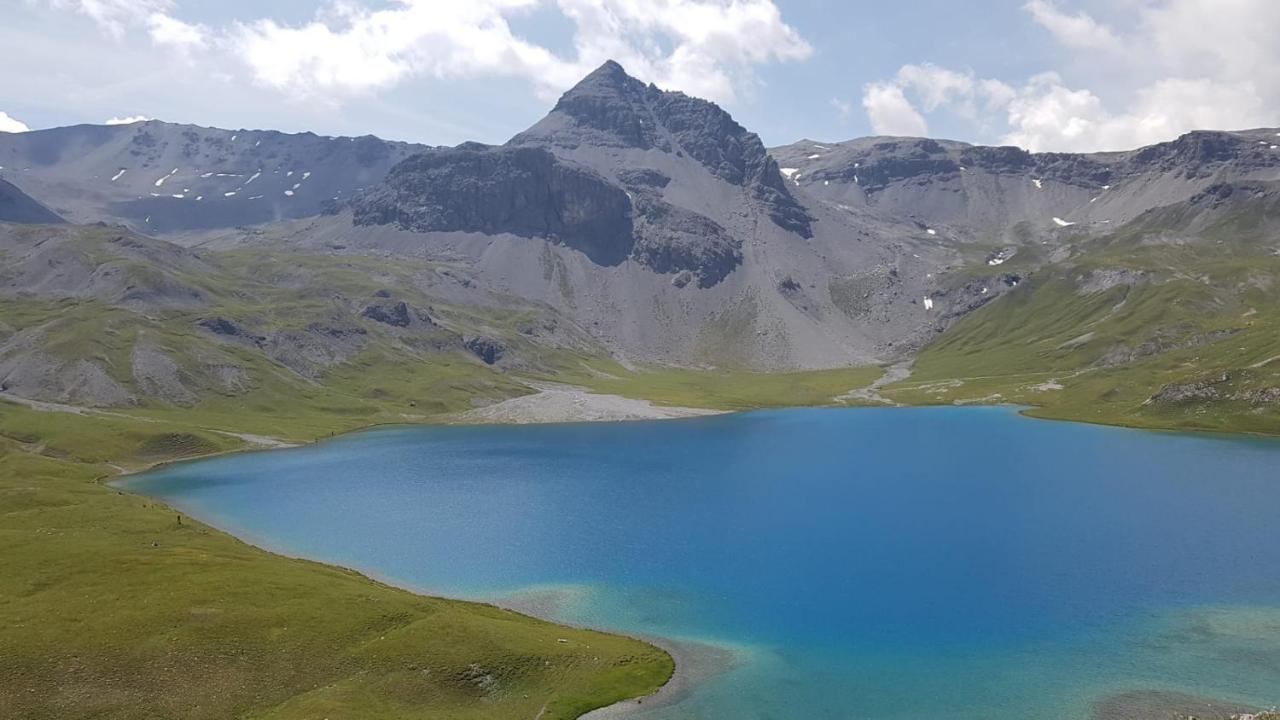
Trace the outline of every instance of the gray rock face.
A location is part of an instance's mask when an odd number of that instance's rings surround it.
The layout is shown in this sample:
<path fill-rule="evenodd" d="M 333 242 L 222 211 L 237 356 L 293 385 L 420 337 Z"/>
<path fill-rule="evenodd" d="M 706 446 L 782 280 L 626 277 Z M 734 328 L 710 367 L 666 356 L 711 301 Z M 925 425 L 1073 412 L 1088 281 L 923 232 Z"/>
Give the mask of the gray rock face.
<path fill-rule="evenodd" d="M 360 189 L 380 182 L 394 164 L 427 146 L 385 141 L 374 137 L 342 138 L 252 130 L 227 130 L 149 121 L 117 126 L 77 126 L 0 135 L 0 167 L 31 196 L 71 222 L 117 221 L 148 234 L 221 229 L 315 216 L 336 199 L 347 200 Z"/>
<path fill-rule="evenodd" d="M 404 301 L 395 302 L 387 301 L 372 303 L 366 306 L 360 313 L 362 317 L 377 322 L 394 327 L 403 328 L 420 325 L 430 327 L 435 325 L 434 321 L 426 314 L 410 306 Z"/>
<path fill-rule="evenodd" d="M 412 157 L 394 167 L 383 184 L 360 195 L 352 204 L 354 222 L 358 225 L 393 225 L 415 232 L 454 231 L 509 234 L 550 239 L 581 251 L 603 266 L 620 263 L 630 252 L 633 244 L 631 206 L 626 193 L 593 171 L 561 159 L 544 149 L 532 147 L 491 147 L 469 144 L 455 148 L 431 150 Z"/>
<path fill-rule="evenodd" d="M 662 274 L 687 271 L 697 278 L 699 286 L 705 288 L 713 286 L 724 280 L 742 261 L 741 242 L 729 234 L 723 227 L 706 217 L 675 206 L 653 197 L 638 196 L 637 204 L 639 219 L 638 236 L 633 255 L 638 262 Z"/>
<path fill-rule="evenodd" d="M 198 320 L 195 325 L 214 334 L 225 338 L 239 340 L 253 345 L 260 346 L 266 342 L 267 338 L 263 336 L 255 335 L 233 322 L 223 317 L 211 317 Z"/>
<path fill-rule="evenodd" d="M 800 142 L 772 150 L 798 190 L 820 201 L 887 212 L 965 241 L 1025 242 L 1053 238 L 1065 232 L 1104 232 L 1152 210 L 1187 200 L 1217 185 L 1214 196 L 1220 196 L 1226 185 L 1274 180 L 1280 164 L 1274 129 L 1235 132 L 1192 132 L 1172 141 L 1131 151 L 1087 154 L 1029 152 L 1015 147 L 980 147 L 952 141 L 921 138 L 873 137 L 838 143 Z"/>
<path fill-rule="evenodd" d="M 1280 404 L 1280 387 L 1266 387 L 1247 391 L 1237 394 L 1236 399 L 1242 400 L 1256 406 L 1273 405 Z"/>
<path fill-rule="evenodd" d="M 362 328 L 337 327 L 318 323 L 311 323 L 302 331 L 293 330 L 274 333 L 264 343 L 264 350 L 271 359 L 301 376 L 311 378 L 318 378 L 330 367 L 346 362 L 358 354 L 368 343 L 367 332 Z"/>
<path fill-rule="evenodd" d="M 507 349 L 506 344 L 495 338 L 475 336 L 468 336 L 463 339 L 463 346 L 483 362 L 489 365 L 493 365 L 502 359 Z"/>
<path fill-rule="evenodd" d="M 378 322 L 396 327 L 406 327 L 410 325 L 413 319 L 407 304 L 403 302 L 396 303 L 378 303 L 367 306 L 361 311 L 361 316 Z"/>
<path fill-rule="evenodd" d="M 808 238 L 812 233 L 810 217 L 790 193 L 775 163 L 756 134 L 749 132 L 716 104 L 677 92 L 667 92 L 630 77 L 616 62 L 608 61 L 563 95 L 549 116 L 509 141 L 512 146 L 542 145 L 574 149 L 584 146 L 618 147 L 660 151 L 690 157 L 715 176 L 731 184 L 747 189 L 779 226 Z"/>
<path fill-rule="evenodd" d="M 1174 404 L 1209 401 L 1221 399 L 1222 393 L 1218 386 L 1229 382 L 1231 378 L 1230 374 L 1225 373 L 1211 378 L 1189 383 L 1177 383 L 1165 385 L 1147 400 L 1146 404 Z"/>
<path fill-rule="evenodd" d="M 11 183 L 0 179 L 0 221 L 27 224 L 42 224 L 61 223 L 65 222 L 62 218 L 27 195 Z"/>

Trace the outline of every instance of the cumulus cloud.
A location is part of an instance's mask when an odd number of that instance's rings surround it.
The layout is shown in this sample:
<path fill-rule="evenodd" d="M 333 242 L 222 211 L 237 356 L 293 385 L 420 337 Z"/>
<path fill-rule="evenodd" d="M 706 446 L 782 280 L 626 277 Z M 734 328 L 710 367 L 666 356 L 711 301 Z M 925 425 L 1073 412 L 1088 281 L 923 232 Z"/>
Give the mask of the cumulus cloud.
<path fill-rule="evenodd" d="M 0 132 L 13 133 L 18 133 L 27 132 L 31 129 L 27 125 L 10 116 L 5 111 L 0 111 Z"/>
<path fill-rule="evenodd" d="M 151 118 L 141 115 L 136 115 L 132 116 L 126 116 L 124 117 L 114 116 L 104 121 L 104 125 L 123 125 L 149 121 Z"/>
<path fill-rule="evenodd" d="M 812 49 L 796 30 L 785 23 L 773 0 L 557 0 L 558 9 L 575 24 L 575 58 L 571 75 L 576 76 L 610 58 L 619 61 L 637 76 L 666 87 L 721 101 L 731 101 L 755 82 L 752 67 L 765 62 L 802 60 L 812 55 Z"/>
<path fill-rule="evenodd" d="M 1006 106 L 1017 93 L 1014 89 L 999 80 L 978 78 L 970 71 L 962 72 L 943 68 L 932 64 L 904 65 L 892 80 L 868 84 L 864 89 L 863 105 L 866 110 L 874 132 L 878 134 L 901 135 L 924 135 L 927 131 L 927 122 L 922 112 L 931 113 L 944 106 L 965 118 L 976 119 L 979 113 Z M 908 92 L 916 98 L 919 106 L 908 97 Z"/>
<path fill-rule="evenodd" d="M 1082 151 L 1127 149 L 1170 139 L 1194 129 L 1237 129 L 1266 125 L 1276 117 L 1268 113 L 1252 84 L 1232 84 L 1200 79 L 1166 78 L 1140 90 L 1121 112 L 1109 111 L 1100 98 L 1088 90 L 1067 88 L 1056 75 L 1046 74 L 1031 79 L 1008 106 L 1008 122 L 1013 129 L 1002 138 L 1004 142 L 1036 150 Z"/>
<path fill-rule="evenodd" d="M 1097 21 L 1091 16 L 1083 12 L 1072 14 L 1062 11 L 1053 3 L 1046 0 L 1031 0 L 1024 7 L 1031 15 L 1035 21 L 1046 29 L 1063 45 L 1077 49 L 1115 51 L 1122 49 L 1123 43 L 1111 28 Z"/>
<path fill-rule="evenodd" d="M 117 38 L 133 27 L 146 32 L 155 44 L 217 53 L 218 65 L 240 65 L 255 84 L 299 97 L 333 100 L 379 91 L 416 77 L 448 79 L 483 77 L 514 77 L 530 82 L 542 97 L 554 97 L 607 59 L 617 60 L 638 78 L 719 101 L 732 101 L 757 85 L 755 66 L 808 58 L 813 49 L 783 18 L 773 0 L 395 0 L 388 5 L 367 0 L 336 0 L 302 23 L 284 23 L 271 18 L 245 18 L 222 27 L 208 27 L 179 20 L 172 0 L 47 0 L 56 7 L 72 9 L 91 18 Z M 572 51 L 562 55 L 513 31 L 511 21 L 541 8 L 557 12 L 573 26 Z"/>
<path fill-rule="evenodd" d="M 1016 84 L 971 73 L 928 65 L 904 65 L 892 79 L 869 85 L 864 100 L 873 127 L 879 127 L 887 108 L 909 125 L 924 126 L 925 116 L 939 111 L 976 123 L 981 131 L 991 131 L 999 141 L 1038 151 L 1084 151 L 1125 149 L 1166 140 L 1193 129 L 1238 129 L 1273 124 L 1280 115 L 1280 43 L 1274 43 L 1274 29 L 1280 26 L 1280 4 L 1269 0 L 1161 0 L 1135 6 L 1132 25 L 1120 31 L 1081 11 L 1065 10 L 1051 0 L 1032 0 L 1023 7 L 1035 23 L 1045 28 L 1078 68 L 1079 78 L 1072 83 L 1056 72 L 1039 73 Z M 1111 89 L 1104 95 L 1089 87 L 1092 82 Z"/>
<path fill-rule="evenodd" d="M 72 10 L 91 19 L 114 37 L 121 38 L 129 27 L 144 22 L 154 14 L 165 14 L 173 9 L 173 0 L 49 0 L 49 4 L 55 8 Z"/>
<path fill-rule="evenodd" d="M 928 134 L 927 122 L 906 97 L 901 87 L 892 83 L 871 83 L 864 89 L 863 105 L 868 114 L 873 131 L 876 135 L 923 136 Z"/>
<path fill-rule="evenodd" d="M 207 44 L 208 29 L 200 25 L 187 23 L 169 15 L 159 12 L 154 12 L 147 17 L 146 22 L 148 33 L 153 42 L 159 45 L 166 45 L 184 49 L 191 49 L 203 47 Z"/>

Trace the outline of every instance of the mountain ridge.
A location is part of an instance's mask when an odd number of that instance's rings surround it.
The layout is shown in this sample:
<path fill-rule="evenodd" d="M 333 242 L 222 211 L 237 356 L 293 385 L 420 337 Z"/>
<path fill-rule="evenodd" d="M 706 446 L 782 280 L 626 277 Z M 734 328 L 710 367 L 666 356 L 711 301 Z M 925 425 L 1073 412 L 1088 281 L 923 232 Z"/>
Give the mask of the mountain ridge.
<path fill-rule="evenodd" d="M 12 298 L 51 298 L 61 289 L 148 316 L 194 302 L 260 343 L 240 344 L 256 357 L 239 367 L 250 374 L 271 366 L 313 383 L 354 366 L 374 347 L 389 357 L 422 352 L 429 363 L 456 357 L 500 373 L 555 368 L 571 354 L 608 357 L 629 366 L 805 370 L 911 362 L 955 346 L 953 328 L 1005 313 L 1050 285 L 1067 307 L 1134 282 L 1178 285 L 1186 274 L 1211 275 L 1204 256 L 1187 252 L 1213 235 L 1244 257 L 1271 258 L 1257 227 L 1269 227 L 1280 164 L 1277 130 L 1201 131 L 1133 151 L 1087 154 L 1045 153 L 924 138 L 870 137 L 834 143 L 808 140 L 770 149 L 715 104 L 645 84 L 608 62 L 564 94 L 543 119 L 501 145 L 420 146 L 379 140 L 194 128 L 151 122 L 126 127 L 39 131 L 27 139 L 0 137 L 0 172 L 71 221 L 117 223 L 219 262 L 217 292 L 169 265 L 120 264 L 118 247 L 77 225 L 47 240 L 37 253 L 13 229 L 0 232 L 1 247 L 18 259 L 3 286 Z M 363 278 L 339 282 L 324 308 L 294 295 L 308 322 L 283 323 L 256 303 L 297 289 L 298 273 L 260 279 L 227 258 L 264 254 L 337 268 L 352 264 Z M 1196 319 L 1168 317 L 1130 330 L 1135 348 L 1183 348 L 1190 338 L 1226 338 Z M 1074 347 L 1079 358 L 1151 358 L 1096 330 Z M 155 395 L 122 371 L 131 361 L 82 358 L 134 399 Z M 1156 268 L 1161 254 L 1135 260 L 1117 252 L 1132 236 L 1161 251 L 1175 269 Z M 47 350 L 29 331 L 4 345 L 11 360 Z M 1232 306 L 1253 286 L 1240 284 L 1201 309 Z M 65 384 L 89 376 L 73 373 L 70 380 L 24 380 L 64 398 Z M 380 273 L 395 278 L 385 299 L 370 300 Z M 433 324 L 431 307 L 453 308 L 457 320 Z M 376 270 L 408 262 L 422 265 L 413 276 Z M 1046 346 L 1045 366 L 1058 367 L 1054 347 Z M 159 368 L 150 345 L 139 362 Z M 525 319 L 515 324 L 493 319 L 513 313 Z M 1224 222 L 1246 231 L 1223 237 Z M 32 271 L 53 260 L 60 272 Z"/>

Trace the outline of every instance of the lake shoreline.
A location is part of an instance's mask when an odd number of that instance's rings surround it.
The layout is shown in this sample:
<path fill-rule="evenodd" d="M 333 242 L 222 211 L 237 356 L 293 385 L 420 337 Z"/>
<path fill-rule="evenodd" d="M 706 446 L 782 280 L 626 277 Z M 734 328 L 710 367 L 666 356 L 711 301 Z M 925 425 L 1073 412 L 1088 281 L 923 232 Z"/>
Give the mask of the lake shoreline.
<path fill-rule="evenodd" d="M 673 672 L 664 684 L 651 694 L 627 699 L 590 711 L 578 719 L 605 720 L 622 716 L 635 710 L 658 706 L 672 704 L 682 698 L 696 686 L 699 680 L 709 678 L 731 669 L 735 661 L 733 651 L 726 646 L 704 642 L 625 632 L 614 628 L 572 622 L 554 615 L 554 604 L 521 599 L 519 592 L 511 594 L 469 596 L 440 592 L 357 565 L 315 555 L 301 554 L 251 532 L 193 510 L 185 504 L 156 498 L 128 487 L 130 479 L 175 463 L 158 463 L 150 468 L 116 476 L 105 483 L 110 487 L 167 507 L 179 514 L 264 552 L 287 559 L 311 562 L 352 572 L 371 582 L 405 591 L 424 598 L 436 598 L 485 605 L 568 628 L 598 631 L 645 642 L 667 653 L 673 660 Z M 235 451 L 185 459 L 177 462 L 189 462 L 234 454 Z M 261 452 L 290 449 L 286 447 L 257 448 Z"/>
<path fill-rule="evenodd" d="M 595 720 L 625 717 L 635 712 L 677 703 L 701 683 L 733 668 L 737 661 L 732 648 L 726 645 L 624 632 L 608 627 L 576 624 L 557 615 L 554 607 L 512 597 L 462 596 L 438 592 L 377 573 L 359 566 L 322 558 L 297 554 L 244 530 L 236 529 L 217 519 L 212 520 L 170 501 L 163 501 L 129 489 L 129 478 L 170 465 L 231 454 L 302 448 L 336 438 L 388 427 L 423 427 L 455 425 L 495 425 L 589 423 L 676 419 L 721 414 L 717 410 L 684 415 L 677 408 L 675 413 L 636 417 L 621 417 L 592 412 L 580 417 L 565 417 L 554 419 L 517 419 L 506 413 L 481 419 L 471 415 L 461 420 L 455 415 L 439 418 L 434 422 L 373 425 L 298 445 L 260 443 L 256 446 L 157 463 L 112 477 L 107 484 L 168 506 L 241 541 L 273 554 L 343 568 L 376 582 L 427 597 L 447 598 L 484 604 L 564 626 L 595 630 L 630 637 L 650 643 L 670 655 L 674 663 L 674 670 L 670 678 L 654 694 L 626 700 L 592 711 L 580 717 Z M 1239 433 L 1134 427 L 1085 421 L 1085 424 L 1140 430 L 1233 437 L 1257 437 L 1246 433 Z M 1077 422 L 1065 419 L 1040 417 L 1028 413 L 1027 405 L 993 404 L 985 407 L 1005 407 L 1028 419 Z M 567 392 L 572 397 L 595 394 L 574 387 L 571 392 L 557 389 L 543 390 L 534 396 Z M 876 406 L 831 406 L 827 409 L 865 409 Z M 890 409 L 911 409 L 931 406 L 900 405 Z"/>
<path fill-rule="evenodd" d="M 644 641 L 664 651 L 672 658 L 674 669 L 670 678 L 651 695 L 623 700 L 580 716 L 594 720 L 622 717 L 640 709 L 672 704 L 687 695 L 699 682 L 729 670 L 735 661 L 733 651 L 724 645 L 623 632 L 613 628 L 575 624 L 554 616 L 550 608 L 509 598 L 463 597 L 437 592 L 360 567 L 328 559 L 298 554 L 251 532 L 203 515 L 171 500 L 160 500 L 128 487 L 133 478 L 171 466 L 233 455 L 303 449 L 334 439 L 390 427 L 428 427 L 657 421 L 687 419 L 727 414 L 735 411 L 659 406 L 614 395 L 597 394 L 575 386 L 545 383 L 534 385 L 540 392 L 460 413 L 456 413 L 425 423 L 395 423 L 370 425 L 309 442 L 291 443 L 261 436 L 216 431 L 242 439 L 251 446 L 154 462 L 138 468 L 115 468 L 121 472 L 100 479 L 105 485 L 153 501 L 260 550 L 285 558 L 315 562 L 355 572 L 369 580 L 418 595 L 484 604 L 566 627 L 594 630 Z"/>

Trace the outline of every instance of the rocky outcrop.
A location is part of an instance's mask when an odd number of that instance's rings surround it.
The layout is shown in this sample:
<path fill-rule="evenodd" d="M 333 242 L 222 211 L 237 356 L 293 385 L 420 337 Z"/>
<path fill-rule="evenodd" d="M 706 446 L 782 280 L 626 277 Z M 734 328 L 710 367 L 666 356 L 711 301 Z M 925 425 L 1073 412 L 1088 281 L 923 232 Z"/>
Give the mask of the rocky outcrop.
<path fill-rule="evenodd" d="M 138 388 L 144 395 L 169 403 L 184 406 L 190 406 L 196 402 L 197 396 L 191 389 L 189 379 L 183 369 L 161 348 L 140 342 L 134 345 L 131 361 L 133 376 Z"/>
<path fill-rule="evenodd" d="M 347 361 L 359 353 L 369 343 L 365 328 L 336 327 L 313 322 L 303 331 L 292 330 L 275 333 L 264 343 L 264 350 L 272 360 L 302 376 L 314 379 L 320 377 L 328 368 Z"/>
<path fill-rule="evenodd" d="M 637 197 L 640 222 L 637 229 L 638 238 L 633 255 L 637 261 L 659 273 L 679 273 L 686 270 L 695 277 L 700 287 L 710 287 L 719 283 L 742 262 L 741 242 L 732 236 L 722 227 L 708 218 L 651 197 Z"/>
<path fill-rule="evenodd" d="M 492 365 L 501 360 L 507 350 L 506 344 L 495 338 L 479 336 L 468 336 L 463 339 L 463 346 L 474 355 L 487 365 Z"/>
<path fill-rule="evenodd" d="M 361 312 L 361 316 L 372 321 L 399 328 L 406 328 L 417 324 L 434 325 L 433 321 L 426 315 L 410 307 L 406 302 L 375 302 L 365 307 Z"/>
<path fill-rule="evenodd" d="M 432 150 L 413 156 L 393 167 L 384 183 L 360 195 L 351 204 L 356 225 L 392 225 L 415 232 L 456 231 L 492 234 L 504 233 L 552 240 L 581 251 L 600 265 L 618 264 L 630 253 L 633 240 L 630 202 L 625 191 L 585 167 L 561 159 L 541 147 L 491 147 L 472 143 L 453 148 Z"/>
<path fill-rule="evenodd" d="M 1231 380 L 1231 375 L 1225 372 L 1217 376 L 1203 380 L 1184 383 L 1171 383 L 1164 386 L 1147 400 L 1144 404 L 1149 405 L 1167 405 L 1193 402 L 1212 401 L 1222 399 L 1223 394 L 1219 387 Z"/>
<path fill-rule="evenodd" d="M 1100 367 L 1108 367 L 1125 364 L 1170 351 L 1193 347 L 1199 347 L 1213 343 L 1238 333 L 1239 329 L 1225 329 L 1187 336 L 1179 333 L 1174 329 L 1169 330 L 1160 330 L 1151 338 L 1134 346 L 1122 345 L 1111 348 L 1093 364 Z"/>
<path fill-rule="evenodd" d="M 624 168 L 617 173 L 618 180 L 628 187 L 636 189 L 658 189 L 665 188 L 671 181 L 670 177 L 656 170 L 645 168 Z"/>
<path fill-rule="evenodd" d="M 508 146 L 544 146 L 572 149 L 588 146 L 658 150 L 694 159 L 713 175 L 733 185 L 743 187 L 777 225 L 808 238 L 812 235 L 809 216 L 788 190 L 776 164 L 757 135 L 746 130 L 716 104 L 677 92 L 668 92 L 630 77 L 617 62 L 608 61 L 563 95 L 549 115 L 528 130 L 513 137 Z"/>
<path fill-rule="evenodd" d="M 1273 405 L 1280 404 L 1280 387 L 1272 387 L 1258 388 L 1237 393 L 1234 398 L 1251 404 L 1256 406 Z"/>
<path fill-rule="evenodd" d="M 1194 131 L 1183 135 L 1173 141 L 1155 144 L 1127 154 L 1126 161 L 1132 170 L 1175 172 L 1189 178 L 1209 176 L 1215 168 L 1227 163 L 1245 163 L 1252 164 L 1260 160 L 1264 166 L 1272 163 L 1265 144 L 1260 151 L 1257 143 L 1232 133 L 1208 131 Z"/>
<path fill-rule="evenodd" d="M 238 340 L 260 346 L 266 341 L 266 337 L 252 334 L 234 322 L 223 317 L 215 316 L 201 319 L 196 322 L 197 326 L 216 335 L 229 339 Z"/>

